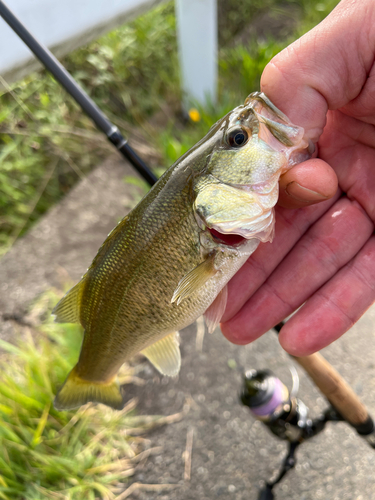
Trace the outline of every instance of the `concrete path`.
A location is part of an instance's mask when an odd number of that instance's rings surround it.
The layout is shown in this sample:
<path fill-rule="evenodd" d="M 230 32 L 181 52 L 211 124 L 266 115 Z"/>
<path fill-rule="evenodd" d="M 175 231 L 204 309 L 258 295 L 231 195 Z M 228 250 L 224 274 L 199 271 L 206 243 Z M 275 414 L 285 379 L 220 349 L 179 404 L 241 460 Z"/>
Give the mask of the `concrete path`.
<path fill-rule="evenodd" d="M 163 378 L 145 361 L 139 374 L 147 381 L 144 387 L 129 386 L 129 397 L 136 395 L 139 399 L 139 412 L 166 415 L 189 408 L 183 420 L 149 433 L 150 446 L 161 446 L 163 451 L 138 467 L 134 480 L 145 483 L 174 483 L 179 485 L 177 490 L 156 492 L 134 492 L 130 498 L 168 500 L 211 500 L 215 499 L 256 500 L 262 480 L 269 478 L 278 467 L 287 447 L 275 438 L 237 402 L 241 381 L 241 373 L 244 368 L 271 368 L 290 386 L 289 359 L 279 346 L 272 331 L 250 346 L 240 347 L 230 344 L 218 330 L 212 335 L 205 334 L 202 352 L 196 349 L 196 329 L 194 325 L 182 333 L 182 368 L 178 379 Z M 125 185 L 122 178 L 133 173 L 123 162 L 116 159 L 107 161 L 88 176 L 25 237 L 0 261 L 0 315 L 16 313 L 21 317 L 30 301 L 50 286 L 60 286 L 69 276 L 76 281 L 86 269 L 107 234 L 134 202 L 134 186 Z M 275 490 L 276 499 L 311 500 L 375 500 L 375 453 L 345 423 L 330 424 L 323 433 L 301 447 L 297 455 L 298 465 Z M 344 375 L 375 416 L 375 311 L 373 307 L 350 332 L 322 353 Z M 309 406 L 312 416 L 317 416 L 326 406 L 324 399 L 319 395 L 302 371 L 298 369 L 301 376 L 300 398 Z M 187 435 L 192 441 L 190 480 L 184 480 Z M 1 337 L 12 338 L 13 321 L 0 321 Z"/>

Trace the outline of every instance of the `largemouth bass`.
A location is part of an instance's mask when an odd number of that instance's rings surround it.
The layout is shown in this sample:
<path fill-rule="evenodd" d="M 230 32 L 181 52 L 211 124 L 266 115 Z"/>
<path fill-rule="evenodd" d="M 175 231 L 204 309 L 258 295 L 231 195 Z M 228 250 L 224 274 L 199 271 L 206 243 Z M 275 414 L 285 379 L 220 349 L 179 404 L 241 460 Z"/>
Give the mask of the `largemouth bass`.
<path fill-rule="evenodd" d="M 209 331 L 213 331 L 220 321 L 226 305 L 227 295 L 226 284 L 255 250 L 260 242 L 271 241 L 274 233 L 274 207 L 278 199 L 278 179 L 291 166 L 310 157 L 311 146 L 304 136 L 304 129 L 294 125 L 260 92 L 249 94 L 244 104 L 237 107 L 216 123 L 204 138 L 172 165 L 143 199 L 110 233 L 82 279 L 62 298 L 53 311 L 58 322 L 77 322 L 84 327 L 84 336 L 80 358 L 54 400 L 56 409 L 70 409 L 91 401 L 103 403 L 120 410 L 124 403 L 116 375 L 123 363 L 138 352 L 144 354 L 162 374 L 173 376 L 179 372 L 180 364 L 178 332 L 204 313 Z"/>

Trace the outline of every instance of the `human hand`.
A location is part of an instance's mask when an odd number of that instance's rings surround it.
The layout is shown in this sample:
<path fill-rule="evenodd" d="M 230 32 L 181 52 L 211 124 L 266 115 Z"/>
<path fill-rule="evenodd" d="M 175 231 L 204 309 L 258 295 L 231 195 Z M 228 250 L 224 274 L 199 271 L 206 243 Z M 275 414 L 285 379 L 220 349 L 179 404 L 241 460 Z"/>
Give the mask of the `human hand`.
<path fill-rule="evenodd" d="M 261 83 L 262 91 L 296 124 L 304 127 L 308 137 L 318 144 L 318 158 L 296 166 L 281 178 L 279 205 L 276 210 L 276 236 L 273 243 L 262 244 L 230 282 L 227 308 L 222 320 L 221 330 L 229 340 L 238 344 L 246 344 L 253 341 L 305 303 L 281 330 L 279 337 L 281 345 L 290 353 L 297 356 L 307 355 L 328 345 L 350 328 L 375 300 L 375 239 L 373 235 L 375 216 L 375 33 L 375 5 L 373 0 L 342 0 L 336 9 L 319 25 L 276 56 L 265 68 Z M 335 173 L 338 179 L 339 191 L 331 198 L 336 189 Z M 322 203 L 310 205 L 323 199 Z M 291 210 L 282 207 L 300 209 Z"/>

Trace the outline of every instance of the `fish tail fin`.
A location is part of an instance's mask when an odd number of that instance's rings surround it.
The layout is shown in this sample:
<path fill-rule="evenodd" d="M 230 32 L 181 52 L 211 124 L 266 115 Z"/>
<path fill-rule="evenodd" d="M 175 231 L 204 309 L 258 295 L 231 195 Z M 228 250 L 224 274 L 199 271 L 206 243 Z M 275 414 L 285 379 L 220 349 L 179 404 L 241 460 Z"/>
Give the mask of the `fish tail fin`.
<path fill-rule="evenodd" d="M 117 377 L 112 378 L 107 382 L 95 382 L 82 379 L 77 373 L 76 367 L 74 367 L 68 376 L 64 384 L 56 395 L 54 402 L 54 407 L 58 410 L 67 410 L 75 408 L 90 402 L 102 403 L 114 409 L 120 410 L 124 407 L 124 403 Z"/>

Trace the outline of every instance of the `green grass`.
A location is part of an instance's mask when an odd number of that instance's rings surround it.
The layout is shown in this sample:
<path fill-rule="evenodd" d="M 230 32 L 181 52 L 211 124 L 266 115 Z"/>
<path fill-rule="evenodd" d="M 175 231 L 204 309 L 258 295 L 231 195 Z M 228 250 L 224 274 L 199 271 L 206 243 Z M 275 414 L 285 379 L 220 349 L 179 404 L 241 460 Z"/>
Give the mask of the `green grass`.
<path fill-rule="evenodd" d="M 64 196 L 76 182 L 114 150 L 103 135 L 98 132 L 74 102 L 49 74 L 43 71 L 5 89 L 0 97 L 0 250 L 4 251 L 37 220 L 52 205 Z M 172 4 L 164 5 L 109 34 L 98 41 L 69 55 L 63 62 L 74 77 L 126 134 L 158 109 L 167 94 L 177 103 L 179 99 L 178 69 L 175 36 L 175 21 Z"/>
<path fill-rule="evenodd" d="M 202 118 L 199 123 L 187 123 L 182 119 L 180 105 L 181 100 L 173 3 L 163 4 L 130 23 L 115 30 L 97 41 L 70 54 L 62 61 L 77 80 L 125 134 L 131 134 L 135 127 L 143 132 L 144 141 L 153 145 L 162 159 L 153 162 L 160 173 L 205 134 L 212 123 L 243 100 L 252 91 L 258 89 L 261 72 L 271 58 L 294 39 L 315 25 L 329 13 L 338 0 L 323 0 L 317 3 L 306 0 L 242 0 L 219 0 L 219 103 L 200 110 Z M 0 256 L 52 205 L 64 196 L 74 184 L 112 151 L 111 147 L 72 100 L 45 71 L 32 75 L 4 90 L 0 98 Z M 262 15 L 271 12 L 273 16 L 299 17 L 291 33 L 287 30 L 274 37 L 272 29 L 267 29 L 268 21 L 261 21 Z M 148 125 L 149 119 L 161 109 L 167 109 L 166 128 Z M 254 29 L 246 41 L 237 42 L 237 38 L 249 24 L 253 23 Z M 263 36 L 257 34 L 258 25 L 263 22 Z"/>
<path fill-rule="evenodd" d="M 86 405 L 77 411 L 59 412 L 54 409 L 52 403 L 54 395 L 77 359 L 82 335 L 79 326 L 55 324 L 50 318 L 50 311 L 57 298 L 55 294 L 49 293 L 44 295 L 34 307 L 34 311 L 39 308 L 47 318 L 42 325 L 36 328 L 32 336 L 25 327 L 19 347 L 0 340 L 0 348 L 6 352 L 0 359 L 0 500 L 33 500 L 46 499 L 83 500 L 99 498 L 106 499 L 114 498 L 114 494 L 123 490 L 128 477 L 133 474 L 136 459 L 142 448 L 142 437 L 134 437 L 153 426 L 167 422 L 164 417 L 136 417 L 132 401 L 121 413 L 101 406 Z M 132 372 L 128 366 L 122 373 L 122 381 L 131 378 Z"/>

